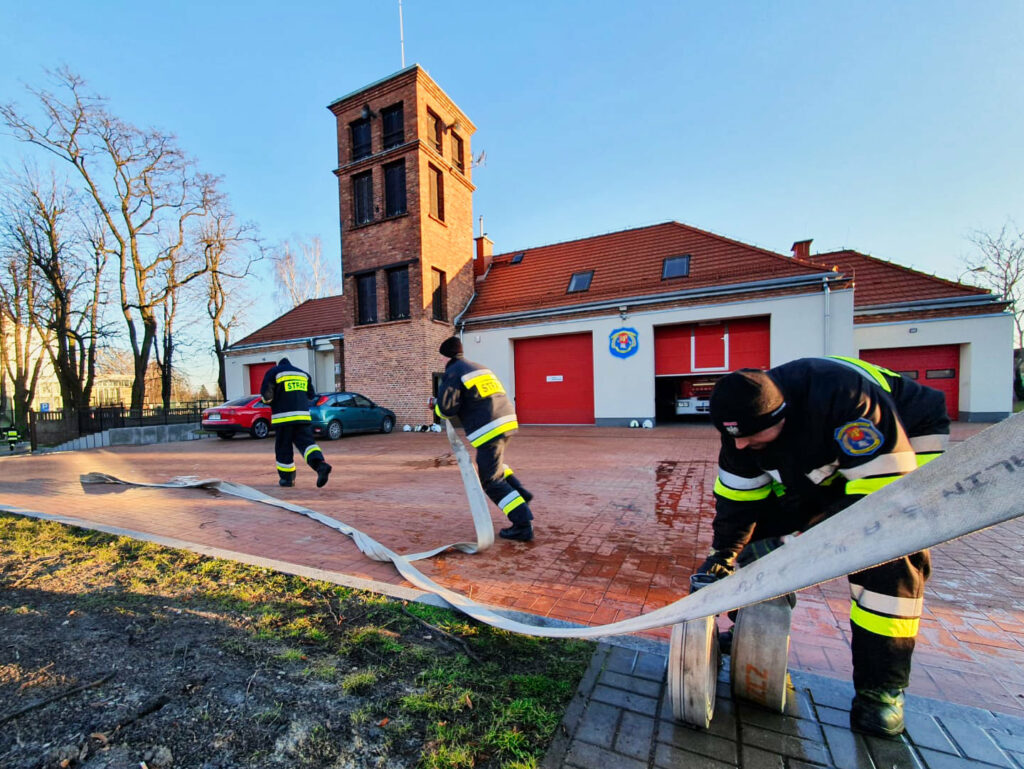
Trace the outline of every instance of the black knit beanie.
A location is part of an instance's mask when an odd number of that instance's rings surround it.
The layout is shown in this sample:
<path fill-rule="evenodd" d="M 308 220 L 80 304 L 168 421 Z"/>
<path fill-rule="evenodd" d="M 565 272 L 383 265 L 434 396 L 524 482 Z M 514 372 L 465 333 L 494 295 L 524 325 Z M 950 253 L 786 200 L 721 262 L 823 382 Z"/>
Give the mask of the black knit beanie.
<path fill-rule="evenodd" d="M 439 352 L 446 357 L 453 358 L 463 354 L 463 347 L 460 338 L 456 336 L 453 336 L 448 338 L 440 345 Z"/>
<path fill-rule="evenodd" d="M 759 369 L 741 369 L 723 377 L 716 383 L 710 398 L 710 410 L 713 423 L 719 431 L 732 437 L 743 437 L 753 435 L 774 425 L 784 418 L 786 405 L 783 393 L 768 373 Z"/>

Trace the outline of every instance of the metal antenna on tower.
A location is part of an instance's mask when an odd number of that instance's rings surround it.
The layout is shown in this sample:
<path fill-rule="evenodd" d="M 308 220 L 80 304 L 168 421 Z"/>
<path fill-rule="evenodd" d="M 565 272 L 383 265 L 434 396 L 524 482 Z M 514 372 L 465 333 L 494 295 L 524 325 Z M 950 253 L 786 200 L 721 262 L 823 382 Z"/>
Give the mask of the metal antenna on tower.
<path fill-rule="evenodd" d="M 404 29 L 402 9 L 402 0 L 398 0 L 400 31 L 401 61 L 401 68 L 404 69 L 405 67 L 404 38 Z"/>

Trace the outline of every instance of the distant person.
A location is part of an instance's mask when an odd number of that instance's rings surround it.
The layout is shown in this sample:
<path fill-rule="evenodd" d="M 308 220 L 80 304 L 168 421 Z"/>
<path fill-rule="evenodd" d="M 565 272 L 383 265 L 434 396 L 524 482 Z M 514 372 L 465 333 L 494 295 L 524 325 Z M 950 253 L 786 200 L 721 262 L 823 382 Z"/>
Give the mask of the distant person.
<path fill-rule="evenodd" d="M 697 571 L 705 582 L 730 575 L 737 566 L 781 544 L 777 537 L 809 528 L 908 473 L 942 453 L 948 439 L 950 422 L 942 393 L 889 370 L 854 358 L 802 358 L 768 370 L 740 369 L 721 378 L 709 398 L 712 421 L 721 434 L 718 474 L 714 487 L 716 505 L 711 553 Z M 852 729 L 893 738 L 904 731 L 903 704 L 931 561 L 927 549 L 850 575 L 853 679 L 855 693 L 850 712 Z"/>
<path fill-rule="evenodd" d="M 293 366 L 285 356 L 265 374 L 260 390 L 262 400 L 271 405 L 272 423 L 275 430 L 275 453 L 280 487 L 291 487 L 295 485 L 296 467 L 294 462 L 293 445 L 302 453 L 304 459 L 317 474 L 316 486 L 320 488 L 326 484 L 332 468 L 326 461 L 320 448 L 314 441 L 311 427 L 310 402 L 315 396 L 309 374 Z"/>
<path fill-rule="evenodd" d="M 525 489 L 504 461 L 504 454 L 511 435 L 518 429 L 517 416 L 504 388 L 493 372 L 481 365 L 464 359 L 462 341 L 455 335 L 442 342 L 438 352 L 449 358 L 437 397 L 429 399 L 437 415 L 445 419 L 458 417 L 469 441 L 477 449 L 476 462 L 483 490 L 506 516 L 512 525 L 499 531 L 501 538 L 529 542 L 534 536 L 532 524 L 533 516 L 528 504 L 534 496 Z"/>

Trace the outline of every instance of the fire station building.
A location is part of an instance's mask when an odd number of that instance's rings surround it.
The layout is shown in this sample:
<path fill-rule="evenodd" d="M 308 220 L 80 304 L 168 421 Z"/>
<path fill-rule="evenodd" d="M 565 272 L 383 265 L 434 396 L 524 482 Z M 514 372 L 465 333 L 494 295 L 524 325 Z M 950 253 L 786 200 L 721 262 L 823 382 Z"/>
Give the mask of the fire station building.
<path fill-rule="evenodd" d="M 255 392 L 264 371 L 283 355 L 311 372 L 318 391 L 355 390 L 394 410 L 400 423 L 423 424 L 433 420 L 426 402 L 446 361 L 436 352 L 441 341 L 453 333 L 462 334 L 466 357 L 489 366 L 505 384 L 523 424 L 623 425 L 648 419 L 664 422 L 705 411 L 707 394 L 717 377 L 739 367 L 768 368 L 799 357 L 835 354 L 862 357 L 944 391 L 951 416 L 966 421 L 992 421 L 1008 416 L 1012 407 L 1012 318 L 1004 301 L 986 291 L 925 274 L 854 251 L 811 254 L 811 240 L 794 242 L 791 254 L 776 253 L 674 221 L 497 255 L 489 238 L 473 235 L 471 139 L 476 127 L 420 66 L 414 65 L 329 104 L 337 126 L 337 165 L 345 294 L 307 302 L 232 345 L 228 357 L 228 397 Z"/>

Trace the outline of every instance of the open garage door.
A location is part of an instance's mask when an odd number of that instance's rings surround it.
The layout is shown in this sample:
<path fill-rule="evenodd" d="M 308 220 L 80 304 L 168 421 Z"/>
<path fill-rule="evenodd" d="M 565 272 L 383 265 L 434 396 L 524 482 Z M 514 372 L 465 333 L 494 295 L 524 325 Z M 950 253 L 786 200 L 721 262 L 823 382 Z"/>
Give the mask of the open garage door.
<path fill-rule="evenodd" d="M 918 347 L 862 350 L 859 355 L 861 359 L 890 369 L 944 393 L 948 412 L 951 419 L 959 419 L 959 366 L 960 354 L 959 345 L 935 345 Z"/>
<path fill-rule="evenodd" d="M 530 338 L 514 341 L 515 387 L 515 403 L 519 422 L 526 424 L 594 424 L 593 341 L 589 333 Z"/>

